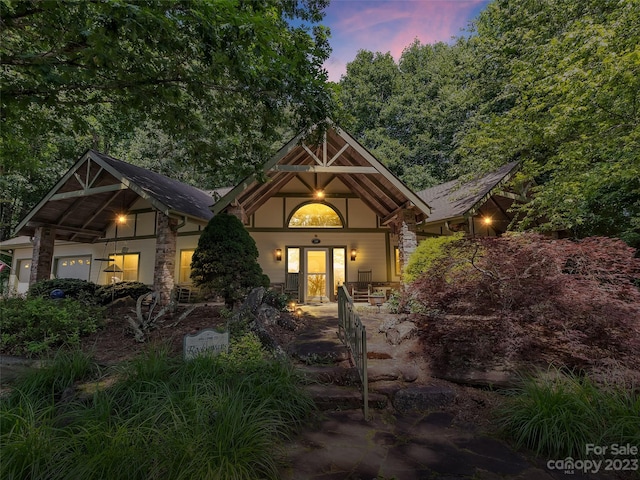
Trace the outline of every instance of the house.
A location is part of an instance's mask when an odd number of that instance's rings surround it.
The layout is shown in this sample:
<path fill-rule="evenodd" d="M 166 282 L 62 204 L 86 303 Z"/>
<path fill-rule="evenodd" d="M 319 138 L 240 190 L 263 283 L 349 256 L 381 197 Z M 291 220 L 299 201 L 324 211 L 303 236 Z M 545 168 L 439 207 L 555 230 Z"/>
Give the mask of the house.
<path fill-rule="evenodd" d="M 419 192 L 412 191 L 344 130 L 333 127 L 313 144 L 302 134 L 291 140 L 255 173 L 234 187 L 207 192 L 89 149 L 17 226 L 16 237 L 1 243 L 0 248 L 14 257 L 10 286 L 16 293 L 24 293 L 30 283 L 53 277 L 81 278 L 100 284 L 121 281 L 138 281 L 151 285 L 165 304 L 176 285 L 189 283 L 191 259 L 202 230 L 212 216 L 224 211 L 239 217 L 257 243 L 260 264 L 275 286 L 290 287 L 301 301 L 334 300 L 338 285 L 355 282 L 367 271 L 369 281 L 384 288 L 400 284 L 402 268 L 422 237 L 464 229 L 471 234 L 494 235 L 504 229 L 510 218 L 507 210 L 516 197 L 501 188 L 515 172 L 516 164 L 506 165 L 494 173 L 465 184 L 451 182 Z M 482 224 L 482 218 L 491 219 L 491 224 Z"/>

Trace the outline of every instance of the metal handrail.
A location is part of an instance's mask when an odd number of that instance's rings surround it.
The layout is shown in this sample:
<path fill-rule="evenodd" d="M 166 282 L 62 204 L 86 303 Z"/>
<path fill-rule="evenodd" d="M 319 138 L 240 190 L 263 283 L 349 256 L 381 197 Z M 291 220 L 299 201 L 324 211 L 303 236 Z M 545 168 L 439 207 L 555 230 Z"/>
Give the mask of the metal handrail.
<path fill-rule="evenodd" d="M 346 346 L 358 371 L 362 383 L 363 407 L 365 420 L 369 420 L 368 407 L 368 387 L 367 364 L 367 352 L 366 329 L 358 315 L 354 309 L 353 301 L 344 285 L 338 288 L 338 317 L 339 321 L 338 330 L 338 335 L 340 339 Z"/>

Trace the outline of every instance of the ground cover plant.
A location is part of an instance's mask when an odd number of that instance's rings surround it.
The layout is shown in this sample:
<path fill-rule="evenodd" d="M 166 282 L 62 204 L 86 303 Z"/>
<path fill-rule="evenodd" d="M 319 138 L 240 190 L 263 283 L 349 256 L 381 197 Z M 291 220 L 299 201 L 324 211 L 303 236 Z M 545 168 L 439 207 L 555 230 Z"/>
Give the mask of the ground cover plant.
<path fill-rule="evenodd" d="M 52 300 L 47 298 L 35 297 L 26 298 L 16 297 L 0 299 L 0 352 L 18 355 L 34 355 L 43 354 L 63 346 L 75 347 L 79 345 L 81 337 L 95 332 L 103 322 L 103 311 L 101 307 L 88 305 L 83 302 L 69 298 Z"/>
<path fill-rule="evenodd" d="M 640 392 L 617 385 L 599 385 L 585 376 L 553 367 L 547 372 L 524 378 L 521 387 L 513 391 L 513 395 L 498 412 L 498 424 L 514 440 L 517 447 L 526 447 L 550 458 L 589 458 L 584 446 L 588 444 L 605 445 L 637 445 L 640 440 Z"/>
<path fill-rule="evenodd" d="M 97 383 L 101 378 L 81 354 L 61 356 L 47 368 L 37 371 L 16 384 L 10 395 L 0 400 L 0 444 L 3 454 L 0 470 L 1 478 L 49 479 L 84 478 L 90 479 L 209 478 L 239 479 L 277 478 L 278 446 L 305 418 L 312 408 L 311 400 L 298 388 L 298 378 L 289 364 L 274 360 L 265 353 L 256 337 L 249 334 L 233 341 L 228 354 L 183 361 L 160 346 L 125 364 L 109 377 L 109 386 Z"/>

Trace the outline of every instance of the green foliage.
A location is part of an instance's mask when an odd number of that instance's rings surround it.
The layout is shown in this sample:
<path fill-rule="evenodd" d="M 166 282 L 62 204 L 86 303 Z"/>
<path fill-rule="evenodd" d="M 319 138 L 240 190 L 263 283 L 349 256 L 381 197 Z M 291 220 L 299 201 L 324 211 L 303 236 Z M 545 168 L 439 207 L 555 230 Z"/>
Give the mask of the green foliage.
<path fill-rule="evenodd" d="M 440 258 L 445 254 L 449 255 L 453 252 L 451 248 L 445 248 L 445 246 L 452 242 L 457 242 L 463 238 L 463 233 L 457 233 L 450 236 L 429 237 L 421 241 L 416 249 L 409 259 L 407 266 L 404 273 L 404 281 L 409 284 L 416 279 L 422 274 L 428 271 L 436 260 Z"/>
<path fill-rule="evenodd" d="M 251 288 L 259 286 L 269 287 L 269 279 L 263 273 L 257 259 L 259 254 L 255 242 L 237 217 L 223 213 L 215 216 L 211 219 L 199 238 L 198 245 L 193 255 L 191 277 L 196 285 L 206 286 L 224 297 L 226 305 L 230 307 L 245 296 Z"/>
<path fill-rule="evenodd" d="M 551 458 L 586 458 L 585 445 L 637 444 L 640 434 L 640 397 L 636 391 L 607 385 L 596 385 L 586 377 L 556 369 L 539 376 L 527 378 L 511 399 L 499 412 L 499 423 L 506 433 L 516 441 L 516 445 L 534 450 L 538 454 L 543 454 Z"/>
<path fill-rule="evenodd" d="M 345 110 L 343 124 L 395 174 L 411 187 L 417 190 L 450 180 L 454 172 L 456 148 L 465 124 L 473 115 L 482 98 L 477 86 L 477 60 L 468 40 L 460 39 L 452 45 L 442 43 L 423 45 L 416 41 L 405 49 L 397 65 L 389 54 L 360 51 L 354 60 L 347 65 L 347 74 L 341 79 L 338 94 L 340 106 Z"/>
<path fill-rule="evenodd" d="M 76 299 L 88 303 L 96 303 L 96 292 L 99 287 L 94 283 L 79 279 L 57 278 L 56 279 L 42 280 L 35 283 L 30 286 L 27 293 L 28 297 L 34 297 L 49 298 L 51 292 L 55 289 L 59 289 L 63 291 L 66 298 Z"/>
<path fill-rule="evenodd" d="M 299 386 L 299 379 L 290 365 L 273 361 L 265 356 L 255 338 L 246 337 L 235 342 L 229 354 L 215 357 L 202 356 L 186 362 L 170 357 L 162 347 L 152 349 L 119 373 L 112 386 L 99 388 L 89 400 L 80 402 L 56 403 L 61 388 L 67 388 L 70 368 L 60 364 L 54 372 L 67 379 L 51 390 L 49 380 L 37 389 L 16 388 L 9 398 L 0 398 L 0 444 L 3 454 L 0 470 L 1 478 L 59 479 L 74 478 L 102 479 L 195 478 L 220 478 L 251 479 L 278 477 L 278 446 L 309 414 L 313 404 Z M 74 379 L 85 378 L 79 374 Z"/>
<path fill-rule="evenodd" d="M 64 345 L 69 346 L 77 346 L 82 336 L 96 331 L 102 320 L 102 310 L 98 307 L 92 307 L 72 299 L 53 300 L 37 297 L 33 298 L 12 298 L 0 300 L 0 307 L 2 311 L 0 318 L 0 349 L 6 353 L 31 355 L 46 353 L 53 349 Z"/>
<path fill-rule="evenodd" d="M 560 0 L 541 2 L 492 2 L 480 16 L 474 44 L 480 53 L 501 70 L 501 79 L 496 82 L 496 98 L 509 98 L 509 104 L 505 108 L 474 123 L 461 141 L 459 152 L 465 171 L 488 170 L 512 160 L 522 160 L 524 174 L 536 181 L 533 201 L 522 208 L 520 228 L 564 229 L 579 237 L 594 235 L 620 236 L 635 246 L 640 232 L 640 163 L 637 158 L 640 147 L 640 112 L 636 107 L 640 85 L 640 13 L 635 0 L 567 2 Z"/>
<path fill-rule="evenodd" d="M 266 290 L 263 297 L 263 302 L 281 311 L 286 311 L 288 307 L 290 300 L 288 295 L 271 290 Z"/>
<path fill-rule="evenodd" d="M 96 296 L 100 304 L 106 305 L 117 299 L 122 298 L 130 297 L 136 301 L 140 296 L 151 292 L 152 290 L 149 286 L 143 283 L 135 281 L 125 281 L 97 287 L 96 292 Z"/>
<path fill-rule="evenodd" d="M 280 141 L 284 124 L 299 132 L 331 116 L 332 101 L 323 64 L 330 52 L 327 29 L 317 24 L 322 20 L 326 0 L 244 2 L 209 0 L 146 1 L 110 0 L 98 2 L 0 2 L 0 14 L 3 24 L 0 40 L 3 127 L 0 131 L 1 158 L 0 165 L 0 240 L 7 238 L 17 219 L 23 217 L 51 186 L 51 180 L 59 177 L 86 148 L 123 151 L 133 145 L 132 160 L 150 150 L 140 143 L 145 135 L 159 139 L 151 155 L 170 167 L 174 162 L 207 171 L 199 178 L 187 173 L 190 179 L 242 177 L 270 154 L 274 141 Z"/>

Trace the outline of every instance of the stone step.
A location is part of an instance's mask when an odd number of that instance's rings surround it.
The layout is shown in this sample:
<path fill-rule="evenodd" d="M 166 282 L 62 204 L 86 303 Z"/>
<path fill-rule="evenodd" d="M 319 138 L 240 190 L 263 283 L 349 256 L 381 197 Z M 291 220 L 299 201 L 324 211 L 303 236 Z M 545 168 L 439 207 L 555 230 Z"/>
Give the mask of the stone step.
<path fill-rule="evenodd" d="M 311 396 L 318 409 L 323 411 L 332 410 L 348 410 L 361 409 L 363 405 L 363 399 L 359 388 L 334 385 L 309 385 L 304 388 Z M 369 408 L 376 409 L 383 409 L 387 407 L 388 403 L 388 398 L 384 395 L 372 392 L 369 392 Z"/>

